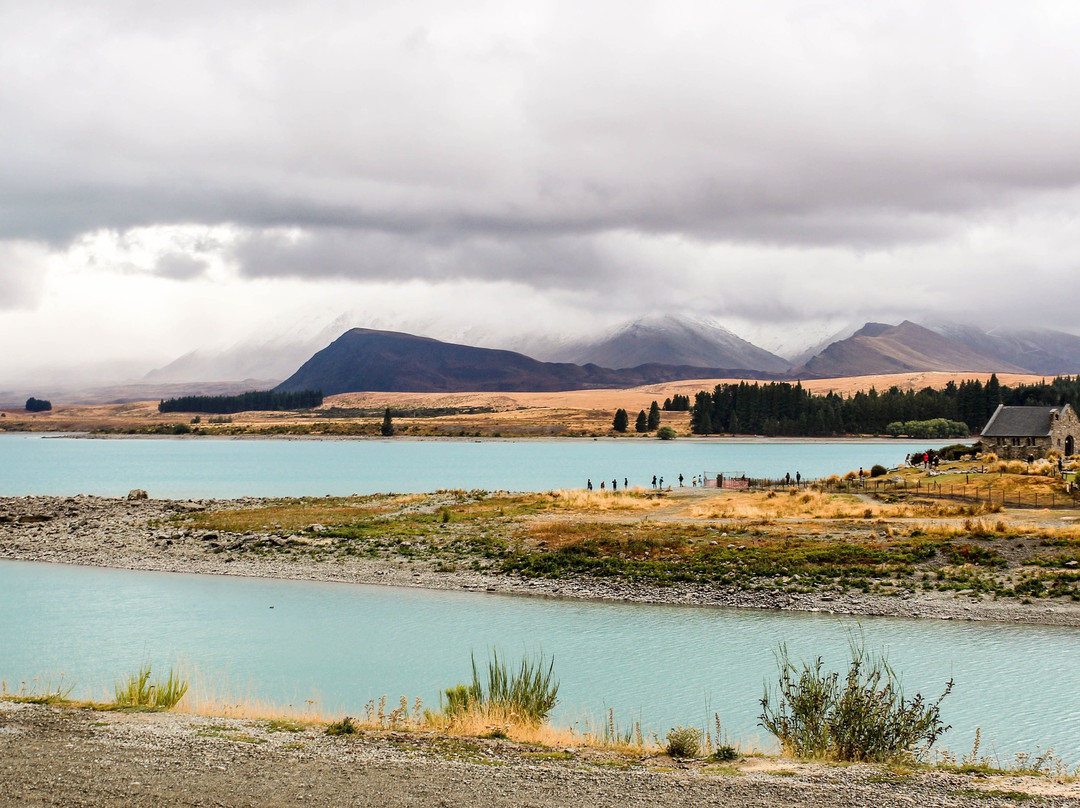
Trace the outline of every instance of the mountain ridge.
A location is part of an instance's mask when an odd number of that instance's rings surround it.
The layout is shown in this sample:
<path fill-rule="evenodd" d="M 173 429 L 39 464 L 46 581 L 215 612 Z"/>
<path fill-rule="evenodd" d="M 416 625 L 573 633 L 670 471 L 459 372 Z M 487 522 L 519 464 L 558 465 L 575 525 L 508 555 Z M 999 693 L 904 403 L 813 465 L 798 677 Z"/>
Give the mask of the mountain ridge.
<path fill-rule="evenodd" d="M 794 370 L 795 375 L 809 375 L 819 378 L 885 374 L 917 371 L 1024 372 L 1028 370 L 981 352 L 908 320 L 904 320 L 898 326 L 869 322 L 848 338 L 832 343 L 801 367 Z"/>
<path fill-rule="evenodd" d="M 590 340 L 577 340 L 549 357 L 549 361 L 561 361 L 620 369 L 651 363 L 708 367 L 732 367 L 776 373 L 787 372 L 792 366 L 791 362 L 743 339 L 714 320 L 666 314 L 642 317 L 619 325 Z"/>
<path fill-rule="evenodd" d="M 587 364 L 541 362 L 516 352 L 461 345 L 399 332 L 354 328 L 314 355 L 291 376 L 274 389 L 281 391 L 320 389 L 326 395 L 348 392 L 388 391 L 403 392 L 458 392 L 475 391 L 538 392 L 611 387 L 627 387 L 685 379 L 726 377 L 765 380 L 779 378 L 779 374 L 771 374 L 741 369 L 682 366 L 646 363 L 633 368 L 613 369 Z"/>

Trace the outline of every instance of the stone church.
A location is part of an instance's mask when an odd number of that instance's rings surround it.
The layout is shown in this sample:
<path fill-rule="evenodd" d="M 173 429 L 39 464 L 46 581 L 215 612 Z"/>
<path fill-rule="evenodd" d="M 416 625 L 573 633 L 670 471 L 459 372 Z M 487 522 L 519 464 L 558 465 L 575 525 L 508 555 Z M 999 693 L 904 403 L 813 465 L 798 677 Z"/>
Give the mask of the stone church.
<path fill-rule="evenodd" d="M 1056 449 L 1065 456 L 1075 455 L 1080 441 L 1080 419 L 1069 404 L 1056 407 L 1024 406 L 1009 406 L 999 405 L 982 431 L 981 440 L 984 452 L 995 452 L 1000 458 L 1025 460 L 1029 457 L 1044 458 L 1050 450 Z"/>

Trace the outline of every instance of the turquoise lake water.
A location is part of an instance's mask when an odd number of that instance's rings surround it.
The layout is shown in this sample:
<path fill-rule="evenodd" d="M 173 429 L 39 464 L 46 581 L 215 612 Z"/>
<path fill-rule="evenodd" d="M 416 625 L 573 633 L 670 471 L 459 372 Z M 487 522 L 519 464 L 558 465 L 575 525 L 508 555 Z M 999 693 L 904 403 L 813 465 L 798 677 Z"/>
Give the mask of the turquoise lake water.
<path fill-rule="evenodd" d="M 108 439 L 88 439 L 30 434 L 1 434 L 0 439 L 0 495 L 73 494 L 123 495 L 133 488 L 146 489 L 152 497 L 180 498 L 429 492 L 440 489 L 470 489 L 532 491 L 584 487 L 588 478 L 594 482 L 629 479 L 631 485 L 649 485 L 654 475 L 674 485 L 681 472 L 688 486 L 692 477 L 703 472 L 745 473 L 753 477 L 782 477 L 785 473 L 813 478 L 879 464 L 893 467 L 909 454 L 941 443 L 882 440 L 825 442 L 709 440 L 489 440 L 481 441 L 447 440 Z"/>
<path fill-rule="evenodd" d="M 943 719 L 953 725 L 942 745 L 963 755 L 981 726 L 984 750 L 1004 755 L 1052 747 L 1070 763 L 1080 762 L 1080 632 L 1070 629 L 727 610 L 596 603 L 379 587 L 136 572 L 0 561 L 0 676 L 8 687 L 74 682 L 76 696 L 108 696 L 114 681 L 150 659 L 159 669 L 179 661 L 219 694 L 300 706 L 311 699 L 324 714 L 357 713 L 370 698 L 408 696 L 435 706 L 440 690 L 470 676 L 470 651 L 483 663 L 491 647 L 510 658 L 541 651 L 554 656 L 562 687 L 556 721 L 581 726 L 586 716 L 602 721 L 611 707 L 623 726 L 636 721 L 662 735 L 674 724 L 709 725 L 717 711 L 733 739 L 764 748 L 772 741 L 757 724 L 763 685 L 776 679 L 775 649 L 785 642 L 796 660 L 821 656 L 835 669 L 845 665 L 850 636 L 861 635 L 868 650 L 884 651 L 903 677 L 907 692 L 937 697 L 950 677 L 957 685 L 943 705 Z M 892 441 L 529 441 L 87 439 L 0 434 L 0 494 L 122 494 L 139 486 L 155 497 L 232 497 L 434 491 L 440 488 L 546 490 L 629 476 L 631 484 L 648 485 L 655 473 L 669 483 L 707 471 L 777 477 L 798 471 L 807 479 L 880 463 L 893 466 L 927 443 Z"/>
<path fill-rule="evenodd" d="M 1056 628 L 803 614 L 601 603 L 396 588 L 125 571 L 0 561 L 0 676 L 11 690 L 39 676 L 38 684 L 74 683 L 73 695 L 99 698 L 111 694 L 112 682 L 150 659 L 161 670 L 178 661 L 196 670 L 196 679 L 239 697 L 301 706 L 310 698 L 325 714 L 359 713 L 367 701 L 387 694 L 392 705 L 403 694 L 436 706 L 440 690 L 470 676 L 470 651 L 483 663 L 492 647 L 511 660 L 540 651 L 553 656 L 561 687 L 556 722 L 580 725 L 587 715 L 602 720 L 610 707 L 623 725 L 636 721 L 662 735 L 674 724 L 709 725 L 716 711 L 733 738 L 764 749 L 771 739 L 756 723 L 763 685 L 776 679 L 775 650 L 785 642 L 795 660 L 822 656 L 831 667 L 843 667 L 853 632 L 872 651 L 884 651 L 902 676 L 907 694 L 939 695 L 949 677 L 956 687 L 942 705 L 942 716 L 952 727 L 941 745 L 961 754 L 970 750 L 976 726 L 981 727 L 983 750 L 1004 755 L 1051 747 L 1067 761 L 1080 764 L 1080 631 Z"/>

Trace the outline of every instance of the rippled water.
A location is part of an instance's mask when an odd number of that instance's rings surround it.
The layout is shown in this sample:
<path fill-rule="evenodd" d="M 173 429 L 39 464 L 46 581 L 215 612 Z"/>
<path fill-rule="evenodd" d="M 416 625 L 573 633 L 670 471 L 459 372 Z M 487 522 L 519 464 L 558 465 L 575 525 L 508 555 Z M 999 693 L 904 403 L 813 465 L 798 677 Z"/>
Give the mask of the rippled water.
<path fill-rule="evenodd" d="M 243 697 L 296 705 L 312 698 L 325 713 L 359 712 L 367 699 L 405 694 L 435 705 L 440 690 L 470 676 L 470 651 L 483 661 L 493 646 L 509 657 L 540 651 L 553 655 L 561 689 L 556 721 L 571 724 L 589 716 L 602 718 L 610 706 L 623 724 L 637 720 L 661 734 L 674 724 L 711 724 L 716 711 L 734 738 L 766 745 L 771 741 L 756 724 L 763 683 L 775 680 L 775 651 L 784 642 L 797 660 L 821 656 L 832 666 L 844 665 L 851 635 L 861 636 L 868 650 L 884 650 L 902 676 L 908 693 L 939 694 L 950 677 L 956 688 L 943 704 L 943 718 L 953 726 L 942 745 L 960 753 L 969 751 L 976 726 L 982 729 L 983 750 L 1005 754 L 1051 747 L 1068 761 L 1080 764 L 1080 633 L 1075 629 L 838 616 L 599 603 L 381 587 L 123 571 L 0 561 L 0 675 L 11 689 L 32 676 L 56 683 L 61 673 L 76 684 L 76 695 L 100 697 L 110 692 L 113 680 L 151 659 L 161 667 L 180 659 L 197 670 L 199 679 Z"/>

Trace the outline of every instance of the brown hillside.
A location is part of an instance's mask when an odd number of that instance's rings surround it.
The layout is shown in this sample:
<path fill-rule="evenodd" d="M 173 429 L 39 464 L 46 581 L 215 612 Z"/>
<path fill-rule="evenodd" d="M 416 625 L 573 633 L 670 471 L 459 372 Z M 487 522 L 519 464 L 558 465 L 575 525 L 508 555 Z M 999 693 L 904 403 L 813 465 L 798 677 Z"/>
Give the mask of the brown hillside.
<path fill-rule="evenodd" d="M 797 373 L 822 378 L 829 378 L 924 371 L 1010 372 L 1023 373 L 1024 369 L 1004 362 L 909 321 L 905 321 L 896 327 L 870 323 L 849 338 L 834 343 L 804 365 Z"/>

